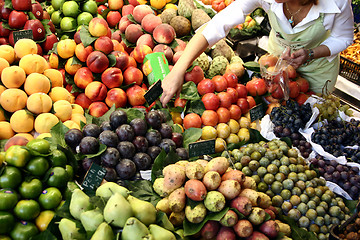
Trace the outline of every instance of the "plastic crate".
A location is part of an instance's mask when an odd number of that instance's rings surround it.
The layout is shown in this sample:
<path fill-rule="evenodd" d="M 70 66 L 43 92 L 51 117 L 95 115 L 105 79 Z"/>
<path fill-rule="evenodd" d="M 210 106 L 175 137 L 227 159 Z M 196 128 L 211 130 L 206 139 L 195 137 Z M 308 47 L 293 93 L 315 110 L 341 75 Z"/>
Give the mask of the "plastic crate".
<path fill-rule="evenodd" d="M 340 75 L 349 80 L 359 85 L 360 85 L 360 65 L 346 58 L 341 56 L 340 59 Z"/>

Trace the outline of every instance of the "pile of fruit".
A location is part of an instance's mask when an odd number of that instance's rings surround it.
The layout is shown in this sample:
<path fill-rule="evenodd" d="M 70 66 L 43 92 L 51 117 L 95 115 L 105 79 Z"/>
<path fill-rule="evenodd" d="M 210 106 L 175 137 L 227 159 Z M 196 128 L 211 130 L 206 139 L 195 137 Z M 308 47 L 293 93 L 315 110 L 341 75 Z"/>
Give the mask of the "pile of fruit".
<path fill-rule="evenodd" d="M 325 186 L 326 180 L 317 177 L 315 170 L 311 170 L 302 157 L 299 157 L 296 149 L 289 148 L 286 143 L 279 140 L 273 140 L 267 143 L 262 142 L 254 144 L 250 144 L 237 150 L 233 150 L 231 153 L 236 162 L 235 167 L 240 170 L 247 176 L 251 176 L 253 183 L 253 188 L 265 193 L 271 197 L 273 206 L 281 209 L 283 213 L 297 222 L 298 226 L 316 234 L 319 239 L 328 239 L 330 227 L 334 224 L 339 224 L 343 221 L 349 218 L 349 210 L 345 205 L 342 198 L 338 197 Z"/>
<path fill-rule="evenodd" d="M 290 236 L 291 231 L 289 226 L 283 223 L 274 222 L 276 209 L 271 208 L 271 201 L 270 197 L 263 193 L 250 189 L 249 180 L 240 170 L 229 170 L 229 161 L 224 157 L 217 157 L 209 161 L 203 160 L 198 160 L 193 162 L 183 161 L 168 165 L 162 169 L 163 177 L 156 178 L 153 185 L 154 191 L 164 198 L 157 203 L 156 208 L 168 214 L 170 222 L 175 226 L 180 226 L 184 223 L 184 235 L 194 235 L 188 232 L 186 225 L 190 224 L 203 224 L 199 234 L 205 239 L 214 239 L 217 235 L 220 240 L 226 236 L 230 239 L 235 239 L 238 237 L 252 239 L 274 239 L 281 230 Z M 204 221 L 207 215 L 216 213 L 221 213 L 218 221 Z"/>
<path fill-rule="evenodd" d="M 332 120 L 336 119 L 339 115 L 339 111 L 344 112 L 347 116 L 351 116 L 352 114 L 352 110 L 351 110 L 349 105 L 345 104 L 344 105 L 340 103 L 340 99 L 338 97 L 331 95 L 323 95 L 321 99 L 316 103 L 315 102 L 314 107 L 316 107 L 320 110 L 319 118 L 321 121 L 326 119 L 328 120 Z"/>
<path fill-rule="evenodd" d="M 55 214 L 55 210 L 59 206 L 74 184 L 70 182 L 73 177 L 73 169 L 69 164 L 65 153 L 59 150 L 54 150 L 50 151 L 50 143 L 43 139 L 35 139 L 28 142 L 25 146 L 13 145 L 9 146 L 6 152 L 1 152 L 0 158 L 5 164 L 0 175 L 0 219 L 1 223 L 0 234 L 7 234 L 14 239 L 28 239 L 36 235 L 41 231 L 45 231 Z"/>
<path fill-rule="evenodd" d="M 339 233 L 338 236 L 340 239 L 347 240 L 352 240 L 359 239 L 360 235 L 359 236 L 360 224 L 360 213 L 357 213 L 356 216 L 351 223 L 350 223 L 345 227 L 343 232 Z"/>

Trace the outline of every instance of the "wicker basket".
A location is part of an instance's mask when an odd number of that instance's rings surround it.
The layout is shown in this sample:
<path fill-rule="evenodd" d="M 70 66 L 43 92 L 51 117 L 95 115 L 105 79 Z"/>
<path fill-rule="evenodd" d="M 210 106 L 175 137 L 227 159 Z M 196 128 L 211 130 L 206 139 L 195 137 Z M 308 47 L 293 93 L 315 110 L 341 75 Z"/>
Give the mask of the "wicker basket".
<path fill-rule="evenodd" d="M 360 65 L 348 59 L 341 56 L 340 59 L 340 72 L 339 74 L 345 78 L 359 85 L 360 85 Z"/>

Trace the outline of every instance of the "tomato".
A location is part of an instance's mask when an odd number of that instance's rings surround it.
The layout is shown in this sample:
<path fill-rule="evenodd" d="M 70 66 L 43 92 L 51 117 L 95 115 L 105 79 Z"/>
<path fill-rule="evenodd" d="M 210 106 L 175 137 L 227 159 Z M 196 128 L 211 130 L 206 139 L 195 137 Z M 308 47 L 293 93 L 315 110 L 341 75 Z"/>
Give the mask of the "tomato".
<path fill-rule="evenodd" d="M 9 210 L 13 208 L 14 208 L 18 201 L 18 198 L 17 193 L 9 189 L 1 189 L 0 192 L 0 210 Z"/>
<path fill-rule="evenodd" d="M 22 221 L 16 223 L 15 226 L 11 232 L 10 235 L 13 240 L 26 240 L 31 238 L 38 234 L 38 230 L 34 223 Z"/>
<path fill-rule="evenodd" d="M 0 177 L 0 188 L 15 188 L 21 183 L 22 179 L 22 175 L 19 169 L 15 167 L 10 166 L 6 166 L 4 171 Z"/>
<path fill-rule="evenodd" d="M 69 176 L 65 169 L 66 168 L 59 167 L 55 167 L 51 169 L 51 171 L 49 179 L 48 178 L 47 183 L 49 186 L 56 187 L 65 187 L 69 179 Z"/>
<path fill-rule="evenodd" d="M 0 211 L 0 234 L 5 234 L 10 232 L 14 226 L 15 224 L 15 219 L 13 215 L 9 212 L 4 211 Z"/>
<path fill-rule="evenodd" d="M 41 232 L 46 230 L 49 224 L 52 220 L 55 214 L 55 212 L 50 210 L 45 210 L 44 212 L 43 210 L 35 220 L 35 223 L 37 227 Z"/>
<path fill-rule="evenodd" d="M 66 165 L 65 169 L 68 175 L 68 181 L 72 180 L 74 175 L 74 171 L 72 166 L 70 165 Z"/>
<path fill-rule="evenodd" d="M 16 205 L 14 209 L 14 212 L 17 217 L 22 220 L 31 220 L 36 218 L 40 213 L 40 206 L 38 202 L 34 200 L 30 199 L 32 200 L 20 200 Z"/>
<path fill-rule="evenodd" d="M 49 209 L 53 209 L 57 207 L 60 203 L 62 199 L 62 197 L 61 193 L 57 188 L 53 187 L 48 187 L 50 188 L 45 189 L 39 197 L 38 202 L 40 203 L 41 207 L 48 210 Z"/>
<path fill-rule="evenodd" d="M 30 141 L 26 144 L 26 147 L 31 148 L 29 149 L 34 150 L 42 154 L 46 154 L 49 153 L 50 149 L 50 144 L 47 140 L 43 139 L 34 139 Z"/>
<path fill-rule="evenodd" d="M 26 164 L 30 159 L 30 154 L 28 150 L 21 146 L 15 145 L 13 145 L 7 149 L 5 156 L 5 161 L 10 165 L 17 167 L 24 167 Z"/>
<path fill-rule="evenodd" d="M 33 179 L 30 181 L 24 181 L 19 187 L 19 189 L 18 189 L 21 196 L 26 199 L 34 199 L 38 197 L 41 194 L 42 190 L 42 184 L 40 180 L 38 179 Z"/>
<path fill-rule="evenodd" d="M 49 159 L 51 163 L 52 167 L 65 167 L 65 166 L 67 162 L 67 158 L 64 152 L 61 151 L 56 149 L 52 151 L 52 154 Z"/>
<path fill-rule="evenodd" d="M 43 157 L 40 156 L 32 158 L 26 165 L 26 170 L 29 171 L 32 175 L 37 176 L 39 177 L 44 175 L 48 170 L 49 168 L 49 164 L 47 159 Z"/>

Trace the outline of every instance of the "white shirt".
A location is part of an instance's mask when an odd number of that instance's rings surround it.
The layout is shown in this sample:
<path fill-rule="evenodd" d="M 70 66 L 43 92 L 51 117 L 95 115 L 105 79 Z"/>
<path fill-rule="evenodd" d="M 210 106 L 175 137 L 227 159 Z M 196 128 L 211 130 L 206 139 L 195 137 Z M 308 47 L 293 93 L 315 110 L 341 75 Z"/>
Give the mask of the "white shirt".
<path fill-rule="evenodd" d="M 317 5 L 313 5 L 305 18 L 293 28 L 291 26 L 283 11 L 283 3 L 276 3 L 275 0 L 236 0 L 222 11 L 215 15 L 211 21 L 210 20 L 202 33 L 211 47 L 213 45 L 218 41 L 227 35 L 231 28 L 245 21 L 245 17 L 259 7 L 263 8 L 267 13 L 270 9 L 274 12 L 278 19 L 279 23 L 287 34 L 291 34 L 299 32 L 305 29 L 312 24 L 312 22 L 320 16 L 320 13 L 324 13 L 324 19 L 323 23 L 326 30 L 330 30 L 330 36 L 321 45 L 325 45 L 330 49 L 331 55 L 328 59 L 330 61 L 339 53 L 353 43 L 353 34 L 354 26 L 353 13 L 351 7 L 350 0 L 319 0 Z"/>

